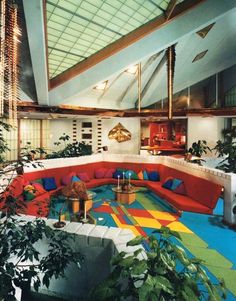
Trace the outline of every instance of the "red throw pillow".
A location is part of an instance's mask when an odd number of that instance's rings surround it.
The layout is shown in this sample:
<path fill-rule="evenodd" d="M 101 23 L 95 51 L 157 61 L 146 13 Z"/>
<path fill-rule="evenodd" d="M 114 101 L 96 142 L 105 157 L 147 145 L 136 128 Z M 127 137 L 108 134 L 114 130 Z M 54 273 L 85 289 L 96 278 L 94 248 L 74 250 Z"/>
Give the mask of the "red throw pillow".
<path fill-rule="evenodd" d="M 80 172 L 82 173 L 78 173 L 77 175 L 80 179 L 81 181 L 85 182 L 89 182 L 90 180 L 90 179 L 87 173 L 85 172 Z"/>
<path fill-rule="evenodd" d="M 76 174 L 75 172 L 72 172 L 62 177 L 61 182 L 61 184 L 66 186 L 70 184 L 73 176 L 77 175 Z"/>
<path fill-rule="evenodd" d="M 183 182 L 174 190 L 172 191 L 178 194 L 185 195 L 186 195 L 186 189 L 184 183 Z"/>
<path fill-rule="evenodd" d="M 100 168 L 96 170 L 95 171 L 95 178 L 98 179 L 104 178 L 105 174 L 107 171 L 107 169 L 105 168 Z"/>
<path fill-rule="evenodd" d="M 105 178 L 113 178 L 113 174 L 115 173 L 116 169 L 112 168 L 110 169 L 108 169 L 105 174 L 104 177 Z"/>

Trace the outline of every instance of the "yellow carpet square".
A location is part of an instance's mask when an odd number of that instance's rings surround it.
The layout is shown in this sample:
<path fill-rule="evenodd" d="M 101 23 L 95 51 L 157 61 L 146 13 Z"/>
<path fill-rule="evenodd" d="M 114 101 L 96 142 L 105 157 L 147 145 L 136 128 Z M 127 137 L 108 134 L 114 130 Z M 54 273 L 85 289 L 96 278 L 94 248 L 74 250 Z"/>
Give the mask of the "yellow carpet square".
<path fill-rule="evenodd" d="M 111 215 L 112 217 L 118 227 L 124 229 L 128 229 L 132 230 L 135 236 L 139 236 L 140 235 L 139 231 L 134 227 L 136 226 L 125 224 L 120 223 L 120 222 L 117 217 L 116 215 L 112 214 Z"/>
<path fill-rule="evenodd" d="M 176 231 L 188 233 L 193 233 L 192 231 L 180 222 L 176 221 L 173 222 L 169 224 L 168 225 L 168 226 L 171 230 Z"/>
<path fill-rule="evenodd" d="M 157 220 L 149 218 L 139 217 L 133 217 L 137 222 L 139 226 L 144 227 L 154 228 L 158 229 L 161 228 L 161 225 Z"/>
<path fill-rule="evenodd" d="M 170 221 L 174 221 L 178 218 L 176 216 L 172 214 L 167 212 L 163 212 L 156 210 L 147 210 L 155 219 L 166 220 Z"/>

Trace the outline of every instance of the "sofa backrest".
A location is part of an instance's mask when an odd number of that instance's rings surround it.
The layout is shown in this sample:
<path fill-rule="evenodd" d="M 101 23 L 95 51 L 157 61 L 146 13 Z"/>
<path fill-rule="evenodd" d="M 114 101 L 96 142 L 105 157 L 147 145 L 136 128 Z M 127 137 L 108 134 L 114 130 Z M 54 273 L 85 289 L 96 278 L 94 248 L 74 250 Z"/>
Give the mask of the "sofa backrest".
<path fill-rule="evenodd" d="M 61 178 L 69 173 L 74 172 L 77 174 L 81 172 L 86 172 L 91 180 L 94 178 L 95 171 L 99 168 L 103 167 L 108 169 L 109 168 L 122 168 L 127 170 L 130 169 L 138 172 L 141 170 L 148 170 L 146 171 L 154 170 L 159 171 L 160 175 L 161 182 L 163 183 L 167 177 L 172 176 L 172 177 L 181 179 L 184 181 L 187 193 L 188 196 L 193 199 L 212 209 L 214 208 L 218 199 L 221 194 L 222 186 L 214 183 L 210 181 L 169 167 L 161 164 L 143 163 L 115 162 L 104 162 L 100 161 L 102 162 L 91 163 L 80 165 L 63 167 L 37 171 L 24 174 L 24 178 L 29 181 L 32 181 L 39 178 L 50 177 L 54 177 L 56 181 L 58 188 L 61 184 Z"/>
<path fill-rule="evenodd" d="M 169 167 L 168 166 L 160 165 L 159 169 L 161 178 L 161 182 L 164 182 L 166 178 L 171 176 L 172 177 L 177 178 L 183 180 L 185 185 L 186 191 L 188 196 L 202 204 L 212 209 L 215 208 L 217 201 L 221 194 L 222 188 L 222 186 L 218 184 L 212 182 L 206 179 L 195 176 Z"/>
<path fill-rule="evenodd" d="M 91 180 L 92 179 L 94 178 L 94 170 L 96 169 L 104 166 L 104 162 L 95 162 L 97 163 L 92 163 L 74 166 L 70 166 L 57 168 L 48 169 L 36 170 L 32 172 L 23 174 L 26 181 L 30 181 L 30 182 L 40 178 L 54 177 L 56 181 L 57 187 L 62 186 L 61 181 L 62 177 L 72 172 L 74 172 L 77 174 L 81 172 L 86 172 Z"/>

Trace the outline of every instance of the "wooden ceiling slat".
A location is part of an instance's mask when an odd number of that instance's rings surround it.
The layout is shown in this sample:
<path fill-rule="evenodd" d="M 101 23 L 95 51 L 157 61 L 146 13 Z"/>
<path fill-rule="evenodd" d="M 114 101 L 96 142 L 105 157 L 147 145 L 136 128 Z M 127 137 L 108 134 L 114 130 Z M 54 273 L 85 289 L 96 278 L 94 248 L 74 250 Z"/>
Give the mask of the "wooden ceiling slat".
<path fill-rule="evenodd" d="M 168 117 L 168 109 L 161 110 L 151 109 L 142 109 L 139 114 L 138 110 L 132 110 L 134 109 L 124 111 L 118 110 L 112 110 L 92 108 L 81 107 L 69 106 L 61 106 L 57 107 L 51 106 L 42 106 L 27 102 L 19 102 L 18 105 L 18 112 L 39 113 L 46 113 L 50 114 L 54 113 L 58 114 L 77 115 L 103 116 L 142 117 Z M 173 109 L 173 117 L 179 117 L 200 116 L 204 117 L 217 116 L 236 116 L 236 107 L 229 107 L 225 108 L 213 108 L 191 109 Z"/>

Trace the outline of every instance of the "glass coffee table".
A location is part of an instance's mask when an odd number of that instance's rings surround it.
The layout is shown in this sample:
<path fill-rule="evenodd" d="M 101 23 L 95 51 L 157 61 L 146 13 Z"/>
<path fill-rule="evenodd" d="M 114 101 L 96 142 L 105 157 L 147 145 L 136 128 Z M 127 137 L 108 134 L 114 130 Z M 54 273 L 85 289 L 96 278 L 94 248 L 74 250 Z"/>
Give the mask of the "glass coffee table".
<path fill-rule="evenodd" d="M 77 198 L 72 198 L 61 195 L 54 197 L 52 197 L 51 201 L 50 210 L 48 218 L 55 218 L 57 219 L 71 221 L 76 222 L 91 223 L 95 223 L 94 219 L 87 213 L 91 208 L 93 203 L 93 199 L 96 195 L 96 193 L 92 191 L 87 191 L 88 199 L 83 202 L 84 201 L 81 201 Z"/>

